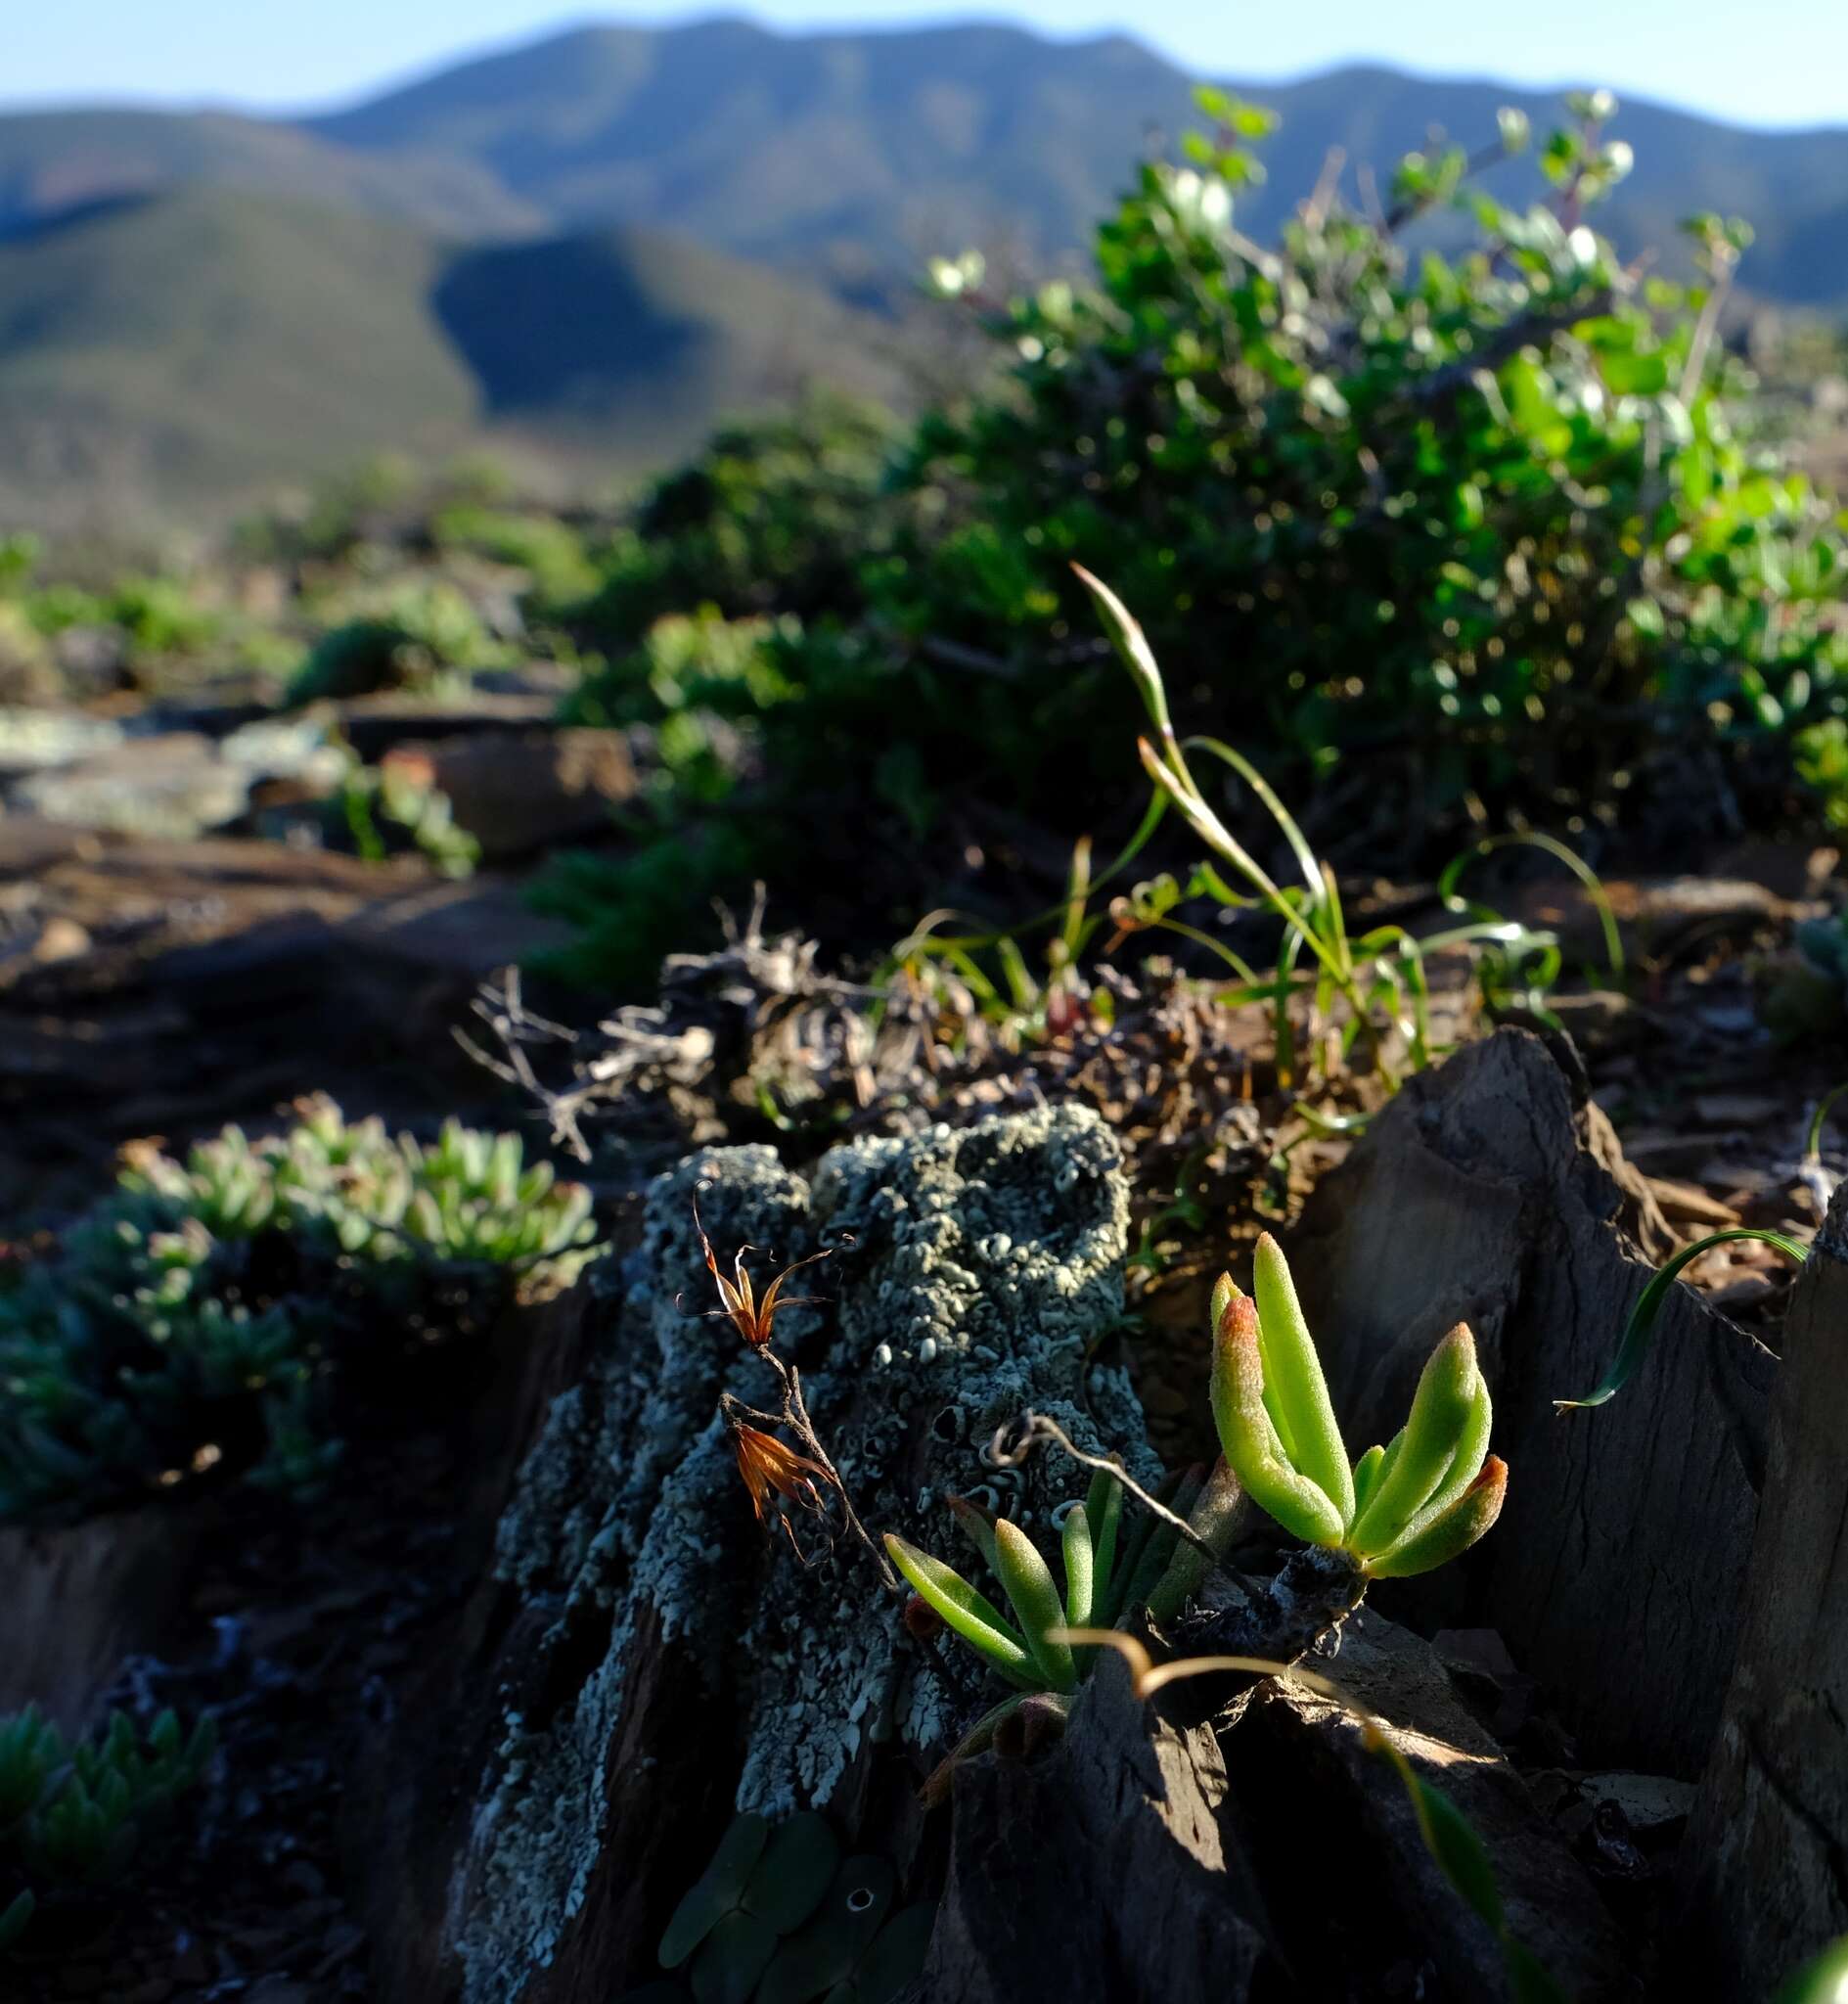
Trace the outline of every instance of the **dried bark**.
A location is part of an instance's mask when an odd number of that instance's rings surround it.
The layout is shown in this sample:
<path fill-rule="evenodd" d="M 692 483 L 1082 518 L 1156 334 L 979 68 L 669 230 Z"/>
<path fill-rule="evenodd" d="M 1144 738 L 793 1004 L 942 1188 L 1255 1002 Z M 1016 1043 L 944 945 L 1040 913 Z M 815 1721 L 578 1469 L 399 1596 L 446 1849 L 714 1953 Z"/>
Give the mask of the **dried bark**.
<path fill-rule="evenodd" d="M 1451 2004 L 1498 2004 L 1511 1996 L 1500 1943 L 1445 1879 L 1420 1839 L 1413 1807 L 1393 1768 L 1366 1746 L 1353 1713 L 1300 1686 L 1267 1679 L 1247 1685 L 1213 1723 L 1187 1723 L 1186 1699 L 1208 1681 L 1171 1686 L 1152 1707 L 1136 1703 L 1119 1661 L 1105 1658 L 1078 1700 L 1064 1741 L 1031 1764 L 984 1755 L 957 1771 L 951 1870 L 918 2000 L 935 2004 L 1014 2004 L 1026 1973 L 1044 1994 L 1126 2004 L 1242 2004 L 1249 1998 L 1340 2004 L 1390 1995 L 1421 1996 Z M 1595 1892 L 1494 1743 L 1461 1706 L 1427 1644 L 1366 1613 L 1349 1622 L 1338 1659 L 1315 1664 L 1384 1719 L 1398 1748 L 1465 1812 L 1489 1848 L 1510 1929 L 1581 2004 L 1617 1995 L 1622 1943 Z"/>
<path fill-rule="evenodd" d="M 1495 1448 L 1510 1466 L 1508 1503 L 1497 1530 L 1465 1561 L 1423 1581 L 1386 1584 L 1377 1602 L 1427 1626 L 1495 1626 L 1580 1735 L 1586 1760 L 1696 1778 L 1706 1760 L 1735 1651 L 1765 1450 L 1765 1412 L 1776 1358 L 1683 1288 L 1668 1301 L 1647 1365 L 1621 1398 L 1598 1410 L 1555 1415 L 1554 1400 L 1585 1391 L 1601 1377 L 1650 1268 L 1674 1241 L 1596 1106 L 1574 1104 L 1567 1078 L 1536 1036 L 1507 1029 L 1412 1081 L 1311 1202 L 1290 1250 L 1352 1446 L 1387 1439 L 1403 1420 L 1418 1372 L 1439 1335 L 1459 1318 L 1471 1323 L 1496 1404 Z"/>
<path fill-rule="evenodd" d="M 1227 1795 L 1226 1763 L 1209 1725 L 1178 1731 L 1135 1699 L 1125 1666 L 1113 1655 L 1101 1662 L 1074 1708 L 1070 1729 L 1057 1748 L 1033 1764 L 988 1756 L 963 1764 L 955 1779 L 951 1871 L 919 1995 L 934 2004 L 1016 2004 L 1026 1976 L 1037 1994 L 1073 1999 L 1109 1997 L 1113 2004 L 1243 2004 L 1266 1963 L 1276 1973 L 1262 1898 L 1241 1848 L 1228 1848 L 1221 1818 Z"/>
<path fill-rule="evenodd" d="M 1766 1486 L 1753 1553 L 1744 1627 L 1712 1762 L 1705 1777 L 1683 1853 L 1690 1930 L 1712 1994 L 1755 1999 L 1782 1974 L 1848 1931 L 1848 1376 L 1843 1369 L 1843 1339 L 1848 1333 L 1848 1185 L 1838 1190 L 1794 1292 L 1785 1327 L 1781 1367 L 1771 1408 Z"/>
<path fill-rule="evenodd" d="M 0 1715 L 33 1702 L 64 1730 L 75 1733 L 90 1725 L 102 1695 L 115 1679 L 127 1655 L 158 1651 L 182 1627 L 200 1543 L 216 1515 L 212 1505 L 153 1506 L 60 1528 L 0 1530 L 0 1575 L 7 1597 L 7 1644 L 0 1652 Z"/>

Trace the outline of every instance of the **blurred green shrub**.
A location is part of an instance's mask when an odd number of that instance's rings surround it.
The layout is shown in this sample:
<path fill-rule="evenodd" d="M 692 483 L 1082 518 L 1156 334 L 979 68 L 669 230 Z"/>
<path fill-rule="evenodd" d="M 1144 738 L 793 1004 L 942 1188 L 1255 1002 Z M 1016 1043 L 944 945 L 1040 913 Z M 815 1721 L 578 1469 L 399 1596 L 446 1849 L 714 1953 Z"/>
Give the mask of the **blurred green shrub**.
<path fill-rule="evenodd" d="M 293 706 L 324 699 L 338 700 L 391 691 L 433 696 L 465 686 L 471 672 L 509 664 L 511 650 L 492 636 L 475 606 L 454 585 L 439 578 L 402 582 L 379 596 L 375 610 L 365 611 L 329 630 L 316 642 L 290 684 L 287 700 Z"/>

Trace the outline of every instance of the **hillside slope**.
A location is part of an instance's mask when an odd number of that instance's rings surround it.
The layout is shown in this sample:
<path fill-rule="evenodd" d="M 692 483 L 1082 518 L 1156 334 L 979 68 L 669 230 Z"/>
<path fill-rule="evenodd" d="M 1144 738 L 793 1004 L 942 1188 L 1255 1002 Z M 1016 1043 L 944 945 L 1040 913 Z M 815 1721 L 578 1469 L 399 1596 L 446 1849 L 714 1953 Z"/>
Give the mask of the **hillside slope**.
<path fill-rule="evenodd" d="M 415 147 L 395 148 L 387 159 L 338 146 L 296 126 L 223 113 L 188 113 L 103 108 L 16 114 L 0 116 L 0 235 L 78 206 L 190 186 L 223 186 L 247 193 L 282 196 L 405 220 L 453 236 L 512 235 L 543 227 L 544 213 L 511 195 L 491 172 L 455 150 L 428 157 Z"/>
<path fill-rule="evenodd" d="M 427 310 L 445 254 L 431 238 L 403 224 L 290 202 L 200 189 L 96 207 L 0 245 L 0 466 L 6 503 L 45 518 L 92 497 L 124 514 L 155 500 L 198 499 L 286 473 L 310 472 L 390 444 L 440 451 L 463 437 L 475 418 L 475 387 Z"/>
<path fill-rule="evenodd" d="M 270 483 L 335 468 L 385 448 L 434 456 L 501 436 L 637 470 L 686 449 L 720 417 L 789 397 L 812 381 L 879 396 L 901 392 L 897 372 L 878 357 L 884 332 L 786 279 L 676 241 L 630 230 L 543 243 L 459 248 L 405 224 L 292 201 L 198 189 L 94 206 L 0 242 L 0 520 L 58 524 L 142 516 L 156 506 L 224 509 Z"/>

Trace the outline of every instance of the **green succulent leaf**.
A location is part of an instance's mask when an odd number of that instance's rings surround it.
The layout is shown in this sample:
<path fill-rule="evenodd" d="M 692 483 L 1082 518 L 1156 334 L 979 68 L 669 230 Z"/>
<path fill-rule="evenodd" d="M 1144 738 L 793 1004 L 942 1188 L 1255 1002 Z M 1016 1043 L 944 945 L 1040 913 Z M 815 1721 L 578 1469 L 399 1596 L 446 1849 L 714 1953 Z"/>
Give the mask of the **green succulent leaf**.
<path fill-rule="evenodd" d="M 1432 1571 L 1461 1556 L 1488 1532 L 1498 1519 L 1505 1500 L 1508 1475 L 1507 1464 L 1490 1456 L 1468 1488 L 1435 1517 L 1420 1518 L 1408 1533 L 1381 1555 L 1366 1561 L 1366 1571 L 1374 1578 L 1408 1577 Z"/>
<path fill-rule="evenodd" d="M 1319 1546 L 1339 1547 L 1347 1527 L 1340 1512 L 1324 1489 L 1289 1464 L 1263 1398 L 1264 1381 L 1257 1306 L 1240 1296 L 1230 1302 L 1215 1334 L 1210 1392 L 1212 1408 L 1225 1461 L 1253 1501 L 1293 1535 Z"/>
<path fill-rule="evenodd" d="M 1106 1606 L 1116 1571 L 1123 1506 L 1123 1484 L 1101 1471 L 1095 1473 L 1085 1500 L 1086 1517 L 1094 1546 L 1094 1612 L 1101 1614 Z"/>
<path fill-rule="evenodd" d="M 1836 1939 L 1816 1956 L 1791 1973 L 1776 1993 L 1774 2004 L 1838 2004 L 1848 1988 L 1848 1935 Z"/>
<path fill-rule="evenodd" d="M 1038 1685 L 1042 1674 L 1024 1637 L 971 1585 L 947 1565 L 888 1532 L 883 1543 L 895 1567 L 925 1602 L 943 1618 L 944 1622 L 1005 1675 L 1023 1685 Z"/>
<path fill-rule="evenodd" d="M 1365 1558 L 1380 1553 L 1395 1543 L 1445 1480 L 1471 1426 L 1480 1379 L 1472 1338 L 1466 1326 L 1460 1323 L 1442 1338 L 1422 1370 L 1397 1454 L 1378 1480 L 1366 1512 L 1355 1522 L 1348 1541 L 1351 1549 Z"/>
<path fill-rule="evenodd" d="M 1046 1682 L 1056 1691 L 1070 1692 L 1076 1685 L 1076 1668 L 1070 1646 L 1053 1638 L 1065 1623 L 1065 1611 L 1050 1567 L 1025 1533 L 1004 1517 L 995 1526 L 999 1576 L 1023 1632 L 1031 1655 Z"/>
<path fill-rule="evenodd" d="M 1355 1465 L 1353 1476 L 1356 1517 L 1364 1512 L 1380 1476 L 1387 1452 L 1386 1448 L 1378 1443 L 1367 1450 Z"/>
<path fill-rule="evenodd" d="M 1092 1625 L 1097 1588 L 1096 1556 L 1085 1507 L 1077 1503 L 1067 1514 L 1061 1532 L 1061 1551 L 1065 1581 L 1064 1611 L 1067 1624 L 1074 1627 Z"/>
<path fill-rule="evenodd" d="M 1355 1513 L 1352 1470 L 1315 1346 L 1282 1248 L 1268 1232 L 1258 1240 L 1254 1260 L 1254 1284 L 1264 1380 L 1284 1417 L 1279 1427 L 1294 1468 L 1321 1487 L 1347 1526 Z"/>
<path fill-rule="evenodd" d="M 658 1959 L 663 1969 L 675 1969 L 685 1962 L 709 1935 L 721 1917 L 738 1906 L 769 1841 L 769 1824 L 763 1816 L 747 1813 L 737 1816 L 727 1829 L 704 1873 L 680 1900 L 658 1945 Z"/>

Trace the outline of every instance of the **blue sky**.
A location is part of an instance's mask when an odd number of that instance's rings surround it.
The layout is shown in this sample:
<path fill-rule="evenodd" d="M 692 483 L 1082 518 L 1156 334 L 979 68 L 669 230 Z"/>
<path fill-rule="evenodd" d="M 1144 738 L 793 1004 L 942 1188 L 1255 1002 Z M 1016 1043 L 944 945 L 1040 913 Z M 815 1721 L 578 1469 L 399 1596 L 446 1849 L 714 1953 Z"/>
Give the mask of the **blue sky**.
<path fill-rule="evenodd" d="M 1313 7 L 1250 0 L 1035 0 L 969 10 L 931 0 L 768 0 L 758 6 L 612 9 L 608 18 L 659 21 L 728 10 L 785 26 L 885 26 L 982 13 L 1064 36 L 1123 26 L 1201 74 L 1258 80 L 1293 76 L 1349 59 L 1379 59 L 1425 73 L 1492 76 L 1520 83 L 1591 82 L 1763 126 L 1848 122 L 1848 0 L 1413 0 L 1395 7 L 1378 0 L 1320 0 Z M 0 36 L 0 102 L 40 104 L 100 98 L 181 103 L 212 102 L 280 109 L 340 101 L 487 45 L 518 41 L 601 11 L 529 0 L 0 0 L 10 19 Z"/>

